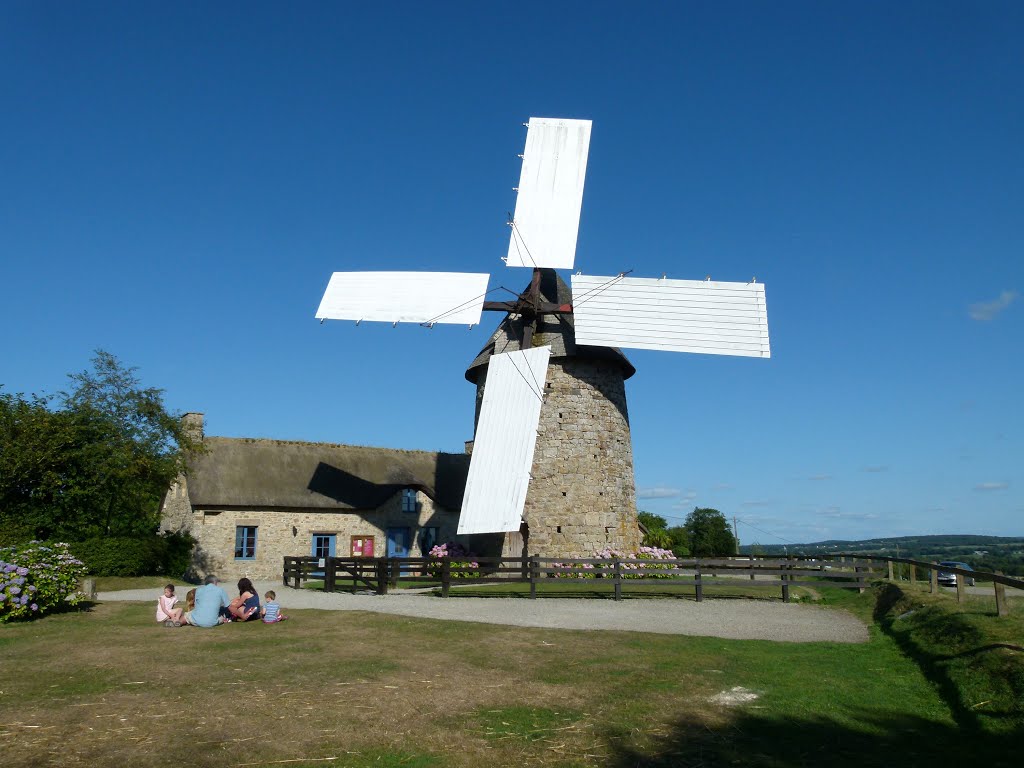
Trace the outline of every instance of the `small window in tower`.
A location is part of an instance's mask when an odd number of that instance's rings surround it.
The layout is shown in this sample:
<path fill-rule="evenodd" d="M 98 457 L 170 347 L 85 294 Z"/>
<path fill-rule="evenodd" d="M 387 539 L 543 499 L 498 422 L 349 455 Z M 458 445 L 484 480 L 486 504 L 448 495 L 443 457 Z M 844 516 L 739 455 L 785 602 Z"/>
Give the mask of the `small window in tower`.
<path fill-rule="evenodd" d="M 568 492 L 564 491 L 560 494 L 564 497 L 566 497 Z"/>
<path fill-rule="evenodd" d="M 556 532 L 560 534 L 562 531 L 561 525 L 556 527 Z"/>

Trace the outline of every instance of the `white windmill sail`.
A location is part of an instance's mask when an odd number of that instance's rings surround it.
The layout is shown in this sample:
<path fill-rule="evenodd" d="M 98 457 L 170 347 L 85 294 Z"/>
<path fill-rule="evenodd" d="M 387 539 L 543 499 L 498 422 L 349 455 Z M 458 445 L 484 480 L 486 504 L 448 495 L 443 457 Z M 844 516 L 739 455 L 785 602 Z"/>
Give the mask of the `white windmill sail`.
<path fill-rule="evenodd" d="M 335 272 L 331 277 L 316 314 L 316 318 L 391 322 L 444 323 L 474 325 L 480 322 L 489 275 L 483 273 L 414 272 Z"/>
<path fill-rule="evenodd" d="M 574 263 L 591 131 L 591 121 L 548 118 L 530 118 L 507 259 L 507 266 L 560 268 L 571 269 Z"/>
<path fill-rule="evenodd" d="M 529 483 L 548 363 L 552 347 L 544 346 L 494 355 L 489 359 L 484 395 L 477 427 L 458 527 L 458 534 L 519 531 Z"/>
<path fill-rule="evenodd" d="M 571 279 L 576 343 L 588 345 L 769 358 L 770 352 L 764 284 L 574 275 Z"/>

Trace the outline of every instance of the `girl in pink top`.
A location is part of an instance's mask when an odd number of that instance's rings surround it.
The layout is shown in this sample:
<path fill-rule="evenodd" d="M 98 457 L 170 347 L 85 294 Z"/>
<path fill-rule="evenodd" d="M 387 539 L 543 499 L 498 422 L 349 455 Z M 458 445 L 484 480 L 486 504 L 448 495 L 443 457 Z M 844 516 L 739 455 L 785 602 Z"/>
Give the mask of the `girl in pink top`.
<path fill-rule="evenodd" d="M 175 588 L 173 584 L 169 584 L 165 586 L 163 595 L 158 600 L 158 604 L 156 610 L 156 621 L 165 623 L 168 626 L 180 626 L 183 610 L 175 607 L 177 599 L 174 593 Z"/>

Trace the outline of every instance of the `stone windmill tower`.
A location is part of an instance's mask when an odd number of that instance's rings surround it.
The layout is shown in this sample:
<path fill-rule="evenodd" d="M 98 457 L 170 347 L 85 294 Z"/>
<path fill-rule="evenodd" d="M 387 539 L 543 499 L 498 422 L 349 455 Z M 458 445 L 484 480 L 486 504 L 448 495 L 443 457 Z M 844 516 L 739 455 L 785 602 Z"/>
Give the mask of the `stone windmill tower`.
<path fill-rule="evenodd" d="M 573 317 L 570 313 L 541 313 L 537 315 L 532 345 L 551 347 L 529 486 L 519 532 L 476 535 L 472 549 L 480 554 L 518 556 L 524 551 L 569 557 L 588 556 L 607 546 L 633 552 L 641 544 L 637 525 L 634 474 L 625 382 L 636 370 L 617 348 L 576 345 Z M 477 386 L 475 425 L 478 421 L 486 387 L 488 364 L 492 355 L 522 350 L 525 328 L 530 324 L 529 313 L 509 313 L 466 371 L 466 379 Z M 563 306 L 571 303 L 571 290 L 554 270 L 540 270 L 539 293 L 542 302 Z"/>
<path fill-rule="evenodd" d="M 506 265 L 533 269 L 530 286 L 513 301 L 487 301 L 487 273 L 392 272 L 335 272 L 316 312 L 316 318 L 416 323 L 431 327 L 437 323 L 478 325 L 483 310 L 505 312 L 506 318 L 465 374 L 479 388 L 472 456 L 459 521 L 459 534 L 473 537 L 477 553 L 518 555 L 524 550 L 550 556 L 586 555 L 607 546 L 633 551 L 638 544 L 632 453 L 624 383 L 635 371 L 618 347 L 760 357 L 770 356 L 763 284 L 633 278 L 572 275 L 570 288 L 553 270 L 573 268 L 591 131 L 590 120 L 530 119 Z"/>

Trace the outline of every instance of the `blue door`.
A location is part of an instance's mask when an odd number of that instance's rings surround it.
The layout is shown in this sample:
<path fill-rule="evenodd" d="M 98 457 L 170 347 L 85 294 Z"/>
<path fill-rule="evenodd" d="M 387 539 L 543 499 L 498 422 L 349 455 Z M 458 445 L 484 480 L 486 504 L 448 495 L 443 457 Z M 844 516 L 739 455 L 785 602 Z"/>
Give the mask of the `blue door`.
<path fill-rule="evenodd" d="M 312 544 L 311 555 L 319 561 L 329 557 L 334 557 L 336 553 L 336 535 L 332 534 L 314 534 L 312 538 Z M 319 578 L 323 577 L 323 571 L 319 571 L 311 574 Z"/>
<path fill-rule="evenodd" d="M 410 528 L 406 527 L 389 527 L 387 530 L 387 557 L 405 558 L 409 556 L 410 532 Z"/>

